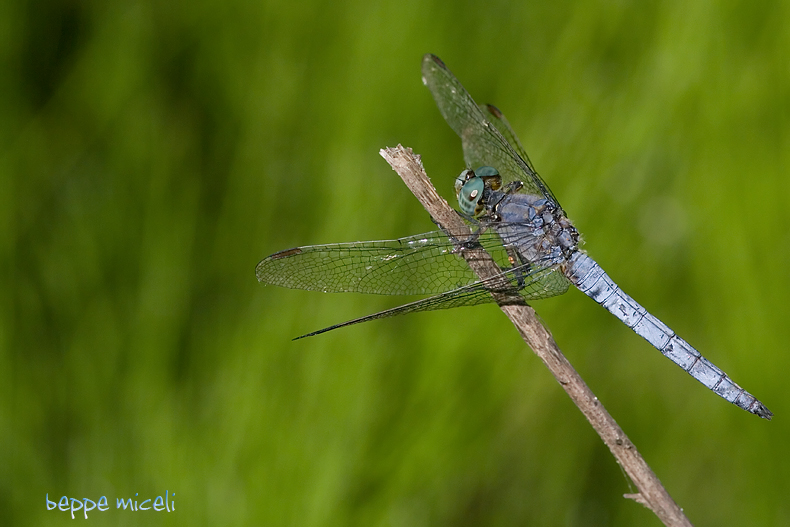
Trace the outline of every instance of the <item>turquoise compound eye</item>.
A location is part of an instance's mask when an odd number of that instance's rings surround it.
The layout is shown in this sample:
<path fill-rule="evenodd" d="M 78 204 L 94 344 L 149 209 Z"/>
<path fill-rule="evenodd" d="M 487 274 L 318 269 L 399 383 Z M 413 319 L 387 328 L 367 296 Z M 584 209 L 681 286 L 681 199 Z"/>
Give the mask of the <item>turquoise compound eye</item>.
<path fill-rule="evenodd" d="M 474 171 L 477 176 L 482 178 L 495 176 L 499 176 L 498 170 L 493 167 L 489 166 L 483 166 Z"/>
<path fill-rule="evenodd" d="M 482 166 L 475 171 L 475 174 L 483 180 L 486 187 L 491 190 L 499 190 L 502 186 L 502 179 L 497 169 L 490 166 Z"/>
<path fill-rule="evenodd" d="M 485 187 L 484 181 L 479 177 L 473 175 L 461 184 L 459 189 L 460 177 L 456 181 L 456 185 L 459 204 L 461 211 L 470 216 L 475 216 L 482 207 L 478 207 L 480 201 L 483 195 L 483 191 Z"/>

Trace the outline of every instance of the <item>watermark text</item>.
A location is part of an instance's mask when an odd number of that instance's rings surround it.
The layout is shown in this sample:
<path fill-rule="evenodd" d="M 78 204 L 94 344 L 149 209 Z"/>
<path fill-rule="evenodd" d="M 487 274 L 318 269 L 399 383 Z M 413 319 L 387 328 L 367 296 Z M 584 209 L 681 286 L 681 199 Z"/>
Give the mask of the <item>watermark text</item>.
<path fill-rule="evenodd" d="M 72 519 L 75 519 L 75 514 L 81 511 L 85 519 L 88 519 L 88 512 L 96 510 L 102 512 L 108 511 L 110 507 L 106 496 L 101 496 L 97 501 L 87 498 L 70 498 L 64 495 L 57 502 L 50 500 L 47 493 L 45 497 L 47 510 L 58 510 L 66 512 L 70 512 Z M 158 512 L 173 512 L 175 508 L 175 494 L 166 490 L 165 494 L 152 498 L 142 499 L 137 492 L 134 498 L 116 498 L 116 510 L 143 511 L 152 510 Z"/>

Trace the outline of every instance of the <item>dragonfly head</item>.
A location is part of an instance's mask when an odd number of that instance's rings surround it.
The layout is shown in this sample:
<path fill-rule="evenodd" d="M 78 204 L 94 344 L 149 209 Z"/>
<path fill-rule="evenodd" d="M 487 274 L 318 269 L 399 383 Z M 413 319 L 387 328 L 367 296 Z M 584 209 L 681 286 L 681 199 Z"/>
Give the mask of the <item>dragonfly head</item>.
<path fill-rule="evenodd" d="M 486 191 L 497 190 L 502 187 L 502 182 L 501 177 L 495 168 L 488 166 L 483 166 L 474 171 L 470 169 L 466 169 L 456 178 L 455 185 L 455 189 L 461 211 L 470 216 L 478 216 L 484 211 L 484 204 L 482 199 Z"/>

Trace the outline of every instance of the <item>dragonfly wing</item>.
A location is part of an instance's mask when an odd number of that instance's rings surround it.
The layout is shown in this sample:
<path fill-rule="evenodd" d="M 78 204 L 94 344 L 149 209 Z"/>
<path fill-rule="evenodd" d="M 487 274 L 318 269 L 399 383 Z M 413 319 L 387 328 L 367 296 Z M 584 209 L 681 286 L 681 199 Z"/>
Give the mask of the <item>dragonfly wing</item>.
<path fill-rule="evenodd" d="M 481 104 L 480 108 L 485 117 L 490 123 L 494 125 L 510 146 L 521 158 L 525 162 L 532 173 L 536 173 L 520 141 L 502 112 L 496 106 L 489 104 Z"/>
<path fill-rule="evenodd" d="M 411 295 L 444 293 L 474 283 L 478 279 L 460 253 L 463 243 L 449 238 L 440 230 L 399 239 L 306 246 L 278 252 L 262 260 L 256 267 L 256 277 L 263 283 L 298 289 L 328 292 L 354 292 L 374 294 Z M 475 242 L 487 250 L 499 265 L 510 267 L 508 256 L 500 238 L 492 230 L 474 237 Z"/>
<path fill-rule="evenodd" d="M 417 312 L 475 305 L 494 302 L 494 299 L 488 291 L 483 288 L 475 288 L 462 291 L 467 288 L 461 288 L 423 299 L 400 306 L 334 325 L 295 338 L 294 340 L 319 334 L 350 325 L 393 316 Z"/>
<path fill-rule="evenodd" d="M 496 106 L 489 104 L 482 104 L 480 107 L 488 121 L 496 127 L 499 132 L 526 165 L 528 175 L 534 180 L 539 182 L 539 186 L 543 194 L 558 204 L 558 202 L 549 188 L 542 180 L 535 170 L 525 150 L 510 124 L 504 115 Z M 508 178 L 504 178 L 506 183 Z M 525 192 L 523 188 L 521 192 Z"/>
<path fill-rule="evenodd" d="M 570 282 L 555 266 L 536 269 L 534 264 L 525 264 L 485 280 L 479 280 L 471 284 L 437 295 L 321 329 L 298 337 L 294 340 L 323 333 L 346 326 L 402 314 L 467 306 L 496 302 L 502 305 L 525 305 L 527 300 L 551 297 L 566 292 Z"/>
<path fill-rule="evenodd" d="M 520 181 L 524 183 L 524 193 L 541 194 L 548 199 L 557 202 L 553 195 L 531 166 L 528 158 L 522 158 L 518 151 L 524 152 L 519 143 L 510 144 L 509 139 L 515 139 L 515 135 L 498 109 L 495 115 L 488 107 L 480 108 L 461 84 L 438 57 L 428 54 L 423 57 L 422 67 L 423 81 L 431 91 L 442 115 L 450 126 L 461 138 L 466 165 L 474 169 L 485 165 L 497 168 L 504 182 Z"/>

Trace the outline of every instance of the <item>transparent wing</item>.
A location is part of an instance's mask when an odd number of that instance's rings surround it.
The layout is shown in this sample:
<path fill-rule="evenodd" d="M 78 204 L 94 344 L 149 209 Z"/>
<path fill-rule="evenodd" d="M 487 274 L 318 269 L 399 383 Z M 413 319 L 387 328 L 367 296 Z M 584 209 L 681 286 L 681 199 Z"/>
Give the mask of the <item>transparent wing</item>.
<path fill-rule="evenodd" d="M 479 279 L 460 253 L 463 243 L 451 240 L 442 230 L 390 240 L 344 243 L 298 247 L 273 254 L 261 261 L 256 268 L 256 277 L 262 283 L 297 289 L 327 292 L 352 292 L 393 295 L 419 295 L 443 293 L 476 283 Z M 484 248 L 501 268 L 524 267 L 520 264 L 529 264 L 535 270 L 547 267 L 548 263 L 516 261 L 495 232 L 488 230 L 473 237 L 473 243 Z M 529 240 L 519 238 L 519 243 L 528 244 Z M 525 230 L 523 238 L 532 236 Z"/>
<path fill-rule="evenodd" d="M 523 146 L 503 113 L 495 106 L 491 104 L 481 104 L 480 107 L 487 120 L 495 126 L 500 133 L 506 140 L 510 146 L 535 174 L 537 174 Z"/>
<path fill-rule="evenodd" d="M 441 230 L 393 240 L 371 241 L 308 246 L 291 249 L 274 254 L 261 261 L 256 268 L 256 277 L 263 283 L 298 289 L 328 292 L 355 292 L 373 294 L 402 295 L 413 295 L 442 293 L 475 282 L 477 278 L 458 251 L 457 246 Z M 487 249 L 497 262 L 504 265 L 509 260 L 500 238 L 491 231 L 480 235 L 477 241 Z"/>
<path fill-rule="evenodd" d="M 525 264 L 483 281 L 479 280 L 468 285 L 444 293 L 324 328 L 295 338 L 294 340 L 316 335 L 347 326 L 392 316 L 424 311 L 444 309 L 498 302 L 502 305 L 524 305 L 526 301 L 554 296 L 564 293 L 568 289 L 570 282 L 555 266 L 535 269 L 534 264 Z"/>
<path fill-rule="evenodd" d="M 523 193 L 540 194 L 560 206 L 555 197 L 533 168 L 514 132 L 503 115 L 496 107 L 489 105 L 479 107 L 462 85 L 439 58 L 431 54 L 426 54 L 423 59 L 422 68 L 423 81 L 431 91 L 442 115 L 448 124 L 461 137 L 466 165 L 474 169 L 484 165 L 492 166 L 497 169 L 505 182 L 520 181 L 524 183 Z"/>
<path fill-rule="evenodd" d="M 430 297 L 395 308 L 340 324 L 306 335 L 310 336 L 348 325 L 386 317 L 420 311 L 443 309 L 494 302 L 493 293 L 499 302 L 516 303 L 558 295 L 567 291 L 570 282 L 557 270 L 556 261 L 521 262 L 494 232 L 484 232 L 475 237 L 473 243 L 483 247 L 505 272 L 484 281 L 479 280 L 459 252 L 459 242 L 451 240 L 442 230 L 399 239 L 309 246 L 278 252 L 261 261 L 255 270 L 259 282 L 293 288 L 330 292 L 354 292 L 384 294 L 435 294 Z"/>

